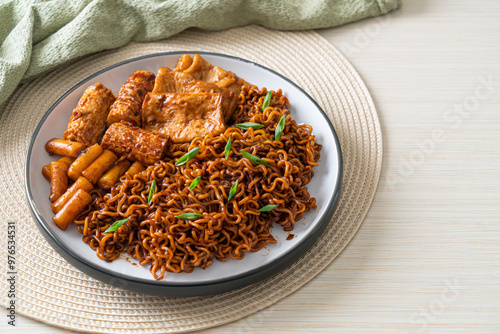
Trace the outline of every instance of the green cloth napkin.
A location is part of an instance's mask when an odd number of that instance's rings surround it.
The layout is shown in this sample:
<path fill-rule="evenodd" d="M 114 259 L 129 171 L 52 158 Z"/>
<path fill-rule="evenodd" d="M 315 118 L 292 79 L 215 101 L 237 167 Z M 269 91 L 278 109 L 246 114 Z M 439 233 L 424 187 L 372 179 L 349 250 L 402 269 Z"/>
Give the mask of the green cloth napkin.
<path fill-rule="evenodd" d="M 51 70 L 62 64 L 78 57 L 104 50 L 120 47 L 131 41 L 144 42 L 163 39 L 192 27 L 208 30 L 219 30 L 251 24 L 261 25 L 269 28 L 285 30 L 300 30 L 331 27 L 366 18 L 384 14 L 401 6 L 401 0 L 276 0 L 272 1 L 256 0 L 171 0 L 164 1 L 152 0 L 30 0 L 0 0 L 0 105 L 6 100 L 19 83 Z"/>

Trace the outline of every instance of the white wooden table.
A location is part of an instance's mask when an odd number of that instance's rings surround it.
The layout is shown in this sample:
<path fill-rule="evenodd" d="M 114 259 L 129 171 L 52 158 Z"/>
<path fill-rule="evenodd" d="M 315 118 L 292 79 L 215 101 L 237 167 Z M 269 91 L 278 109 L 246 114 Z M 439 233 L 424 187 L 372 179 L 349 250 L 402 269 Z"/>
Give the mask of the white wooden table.
<path fill-rule="evenodd" d="M 384 143 L 384 160 L 380 185 L 370 211 L 357 235 L 335 262 L 302 289 L 268 309 L 233 323 L 205 331 L 203 333 L 446 333 L 500 333 L 500 0 L 405 0 L 404 8 L 390 15 L 319 32 L 345 54 L 362 76 L 373 96 L 383 129 Z M 16 328 L 8 328 L 4 319 L 0 325 L 0 333 L 72 333 L 19 315 Z"/>

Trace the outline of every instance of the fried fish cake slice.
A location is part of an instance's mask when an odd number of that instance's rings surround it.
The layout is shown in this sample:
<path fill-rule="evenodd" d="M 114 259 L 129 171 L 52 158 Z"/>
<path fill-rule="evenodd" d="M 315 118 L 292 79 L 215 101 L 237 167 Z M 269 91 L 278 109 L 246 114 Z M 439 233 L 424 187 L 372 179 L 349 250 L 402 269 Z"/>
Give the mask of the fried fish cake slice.
<path fill-rule="evenodd" d="M 175 67 L 175 71 L 191 74 L 195 79 L 204 81 L 209 83 L 213 83 L 222 88 L 226 88 L 234 92 L 237 97 L 239 95 L 242 86 L 246 86 L 250 87 L 251 85 L 232 72 L 223 69 L 208 62 L 198 54 L 193 57 L 185 53 L 179 60 Z"/>
<path fill-rule="evenodd" d="M 97 83 L 88 87 L 83 94 L 73 111 L 66 130 L 63 135 L 64 140 L 74 141 L 83 143 L 87 146 L 91 146 L 99 141 L 104 133 L 106 120 L 111 106 L 115 99 L 115 97 L 110 89 L 107 88 L 100 83 Z"/>
<path fill-rule="evenodd" d="M 121 87 L 118 96 L 110 108 L 110 111 L 107 117 L 106 123 L 108 126 L 119 121 L 126 121 L 131 123 L 136 126 L 140 126 L 141 118 L 141 106 L 145 95 L 153 90 L 155 78 L 155 74 L 148 71 L 138 70 L 133 73 Z"/>
<path fill-rule="evenodd" d="M 154 87 L 152 93 L 158 94 L 161 93 L 174 93 L 178 91 L 180 84 L 176 79 L 173 71 L 167 67 L 161 67 L 158 71 L 156 75 Z"/>
<path fill-rule="evenodd" d="M 164 93 L 160 94 L 148 93 L 143 103 L 142 116 L 143 125 L 145 129 L 159 132 L 168 136 L 175 143 L 189 142 L 198 137 L 204 137 L 210 134 L 215 135 L 222 133 L 226 128 L 223 121 L 222 106 L 222 93 Z"/>
<path fill-rule="evenodd" d="M 153 88 L 153 93 L 222 93 L 222 109 L 225 123 L 229 124 L 237 103 L 237 97 L 234 92 L 228 89 L 218 87 L 216 84 L 194 79 L 192 75 L 182 72 L 175 72 L 166 67 L 161 67 L 156 76 L 154 90 Z"/>

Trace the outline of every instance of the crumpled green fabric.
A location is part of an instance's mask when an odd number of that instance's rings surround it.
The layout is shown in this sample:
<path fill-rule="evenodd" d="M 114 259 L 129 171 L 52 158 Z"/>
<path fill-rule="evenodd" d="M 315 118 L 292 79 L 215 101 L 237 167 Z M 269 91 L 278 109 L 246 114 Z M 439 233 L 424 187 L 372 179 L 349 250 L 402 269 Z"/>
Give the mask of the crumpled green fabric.
<path fill-rule="evenodd" d="M 22 80 L 28 80 L 53 69 L 62 64 L 81 56 L 101 51 L 120 47 L 131 41 L 144 42 L 163 39 L 176 34 L 188 28 L 198 28 L 208 30 L 219 30 L 251 24 L 255 24 L 270 28 L 284 30 L 301 30 L 331 27 L 366 18 L 384 14 L 401 6 L 401 0 L 236 0 L 55 0 L 0 0 L 0 105 L 4 102 Z"/>

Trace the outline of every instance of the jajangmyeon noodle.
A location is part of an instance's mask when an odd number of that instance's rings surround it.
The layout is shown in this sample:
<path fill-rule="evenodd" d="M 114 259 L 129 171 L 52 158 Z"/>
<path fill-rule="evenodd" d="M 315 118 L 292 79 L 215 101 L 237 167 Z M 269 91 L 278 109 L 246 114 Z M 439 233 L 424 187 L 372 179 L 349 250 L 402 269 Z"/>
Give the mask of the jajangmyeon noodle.
<path fill-rule="evenodd" d="M 262 124 L 264 128 L 243 130 L 234 126 L 229 127 L 222 134 L 197 138 L 190 143 L 172 144 L 168 150 L 166 159 L 133 176 L 126 173 L 110 191 L 94 190 L 90 193 L 95 199 L 93 203 L 76 221 L 80 233 L 100 259 L 114 261 L 125 251 L 143 265 L 150 265 L 150 270 L 155 279 L 163 279 L 165 272 L 192 272 L 195 267 L 206 268 L 215 260 L 243 259 L 247 251 L 255 252 L 276 241 L 270 231 L 272 224 L 280 224 L 285 231 L 291 231 L 304 213 L 315 207 L 315 199 L 310 197 L 306 187 L 314 174 L 312 168 L 317 165 L 321 145 L 317 144 L 310 125 L 298 125 L 290 116 L 288 99 L 279 91 L 272 93 L 270 107 L 262 111 L 262 106 L 267 90 L 243 87 L 233 119 L 234 123 L 252 122 Z M 182 166 L 174 166 L 176 160 L 195 147 L 199 147 L 199 154 Z M 285 128 L 279 142 L 274 137 L 276 127 L 282 115 L 286 115 Z M 268 162 L 269 166 L 254 163 L 241 155 L 240 149 Z M 104 233 L 116 220 L 130 218 L 114 233 Z M 200 219 L 183 219 L 174 217 L 187 212 L 202 214 Z M 154 179 L 157 188 L 150 206 L 147 199 Z M 229 158 L 225 159 L 225 146 L 231 138 L 231 151 Z M 235 196 L 228 202 L 229 191 L 238 180 Z M 257 211 L 270 203 L 278 207 L 268 212 Z M 194 189 L 190 189 L 191 182 L 200 175 L 202 179 Z"/>

